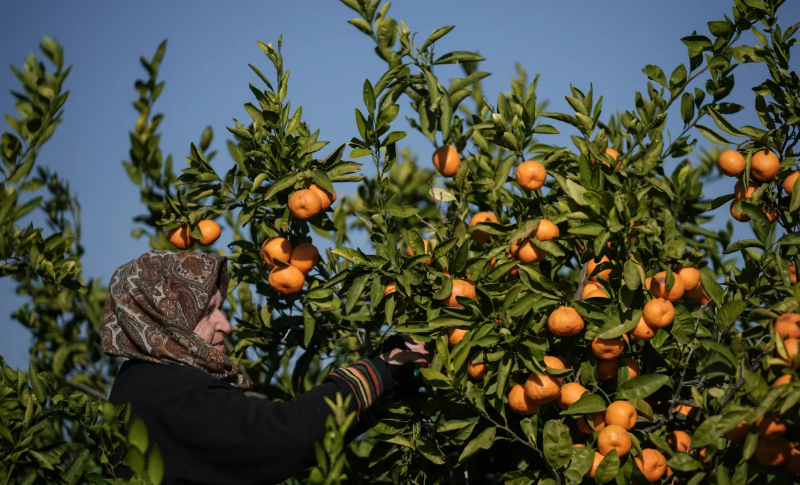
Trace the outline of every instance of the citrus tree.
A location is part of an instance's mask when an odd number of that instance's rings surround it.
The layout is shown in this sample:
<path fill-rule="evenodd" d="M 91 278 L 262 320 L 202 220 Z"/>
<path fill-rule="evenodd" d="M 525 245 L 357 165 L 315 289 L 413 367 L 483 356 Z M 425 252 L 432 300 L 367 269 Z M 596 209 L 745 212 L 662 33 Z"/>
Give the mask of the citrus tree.
<path fill-rule="evenodd" d="M 180 167 L 159 150 L 161 114 L 153 110 L 165 84 L 157 77 L 167 44 L 143 62 L 147 78 L 135 82 L 137 118 L 125 171 L 139 188 L 148 213 L 136 218 L 133 237 L 147 236 L 152 247 L 221 252 L 232 261 L 228 314 L 235 323 L 229 353 L 253 382 L 253 392 L 286 400 L 318 383 L 333 368 L 354 361 L 393 333 L 407 334 L 436 350 L 431 367 L 419 369 L 419 390 L 402 401 L 385 401 L 375 410 L 377 425 L 354 444 L 343 444 L 350 421 L 342 402 L 334 403 L 325 440 L 318 445 L 318 466 L 291 479 L 292 483 L 506 483 L 522 484 L 633 483 L 794 483 L 800 467 L 797 367 L 800 326 L 796 280 L 798 191 L 795 147 L 800 137 L 800 80 L 788 65 L 797 27 L 777 23 L 782 0 L 734 0 L 730 14 L 681 39 L 689 59 L 674 68 L 645 65 L 642 91 L 634 93 L 634 110 L 608 112 L 590 84 L 568 87 L 569 113 L 550 112 L 521 66 L 508 91 L 489 96 L 482 89 L 481 55 L 438 48 L 454 26 L 443 26 L 421 40 L 379 0 L 341 0 L 356 16 L 349 22 L 367 36 L 388 69 L 360 85 L 364 105 L 356 107 L 352 139 L 331 149 L 303 119 L 301 107 L 291 107 L 281 42 L 258 45 L 272 66 L 250 65 L 255 77 L 243 119 L 234 121 L 226 151 L 233 163 L 225 172 L 215 170 L 212 130 L 205 130 Z M 33 331 L 32 366 L 27 376 L 5 367 L 0 406 L 0 449 L 9 451 L 0 468 L 6 483 L 96 481 L 112 450 L 126 448 L 142 480 L 159 481 L 159 461 L 145 463 L 141 423 L 119 431 L 129 418 L 101 401 L 117 363 L 104 360 L 97 347 L 104 287 L 80 279 L 79 208 L 65 183 L 43 168 L 29 181 L 37 148 L 61 119 L 62 49 L 47 40 L 42 47 L 58 71 L 50 76 L 32 59 L 20 75 L 26 93 L 18 106 L 24 119 L 9 121 L 16 134 L 3 134 L 2 270 L 32 299 L 14 317 Z M 764 64 L 770 77 L 754 88 L 755 102 L 751 109 L 725 100 L 734 88 L 734 71 Z M 409 128 L 431 141 L 430 165 L 400 147 Z M 14 224 L 36 207 L 45 211 L 52 236 Z M 731 194 L 709 200 L 702 186 L 719 175 L 731 177 Z M 710 230 L 711 210 L 728 208 L 731 218 L 722 230 Z M 16 193 L 45 188 L 49 197 L 18 204 Z M 733 241 L 734 224 L 750 222 L 753 238 Z M 761 126 L 735 126 L 730 115 L 745 111 Z M 32 427 L 30 414 L 67 432 L 57 436 L 44 424 Z M 227 249 L 215 242 L 224 229 L 233 235 Z M 372 247 L 355 244 L 352 231 L 365 233 Z M 358 184 L 351 195 L 336 197 L 346 184 Z M 568 147 L 548 141 L 568 133 Z M 699 139 L 721 148 L 696 150 Z M 397 120 L 404 105 L 408 120 Z"/>

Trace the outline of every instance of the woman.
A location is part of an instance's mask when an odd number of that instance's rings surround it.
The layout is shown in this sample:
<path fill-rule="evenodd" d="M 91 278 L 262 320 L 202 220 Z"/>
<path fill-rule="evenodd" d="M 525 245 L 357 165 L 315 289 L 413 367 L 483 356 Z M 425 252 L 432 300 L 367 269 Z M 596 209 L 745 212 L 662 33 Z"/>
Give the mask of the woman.
<path fill-rule="evenodd" d="M 398 389 L 413 363 L 427 365 L 430 356 L 423 344 L 410 340 L 380 353 L 330 373 L 319 386 L 289 401 L 276 402 L 245 395 L 250 382 L 225 355 L 224 341 L 232 326 L 220 309 L 227 295 L 228 277 L 226 258 L 211 254 L 185 252 L 151 251 L 119 268 L 112 277 L 105 307 L 103 343 L 106 354 L 130 358 L 122 366 L 111 391 L 110 401 L 117 405 L 130 402 L 133 412 L 145 421 L 151 441 L 159 445 L 165 465 L 164 484 L 253 484 L 278 483 L 315 463 L 314 443 L 321 440 L 330 409 L 324 400 L 340 394 L 351 397 L 351 409 L 358 413 L 359 428 L 365 428 L 365 411 L 381 396 Z"/>

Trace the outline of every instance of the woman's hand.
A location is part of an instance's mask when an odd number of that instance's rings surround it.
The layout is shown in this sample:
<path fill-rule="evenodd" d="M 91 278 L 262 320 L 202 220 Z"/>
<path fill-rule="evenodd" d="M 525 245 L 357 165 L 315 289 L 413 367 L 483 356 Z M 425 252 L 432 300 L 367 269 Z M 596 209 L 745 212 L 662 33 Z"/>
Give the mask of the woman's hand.
<path fill-rule="evenodd" d="M 391 349 L 380 354 L 379 357 L 390 365 L 418 364 L 423 367 L 427 367 L 431 363 L 432 355 L 425 343 L 417 341 L 407 336 L 403 336 L 403 345 Z"/>

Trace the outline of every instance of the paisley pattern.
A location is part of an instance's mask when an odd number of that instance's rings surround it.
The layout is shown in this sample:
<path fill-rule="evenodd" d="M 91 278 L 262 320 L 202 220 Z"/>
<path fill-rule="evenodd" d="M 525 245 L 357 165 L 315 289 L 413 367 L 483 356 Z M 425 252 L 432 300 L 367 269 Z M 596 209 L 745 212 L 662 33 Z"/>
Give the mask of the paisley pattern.
<path fill-rule="evenodd" d="M 106 354 L 165 364 L 176 364 L 192 366 L 242 389 L 249 388 L 249 378 L 237 372 L 237 365 L 195 333 L 194 329 L 204 315 L 210 300 L 217 291 L 226 296 L 229 280 L 225 257 L 206 253 L 159 251 L 150 251 L 121 267 L 112 276 L 104 311 L 103 347 Z"/>

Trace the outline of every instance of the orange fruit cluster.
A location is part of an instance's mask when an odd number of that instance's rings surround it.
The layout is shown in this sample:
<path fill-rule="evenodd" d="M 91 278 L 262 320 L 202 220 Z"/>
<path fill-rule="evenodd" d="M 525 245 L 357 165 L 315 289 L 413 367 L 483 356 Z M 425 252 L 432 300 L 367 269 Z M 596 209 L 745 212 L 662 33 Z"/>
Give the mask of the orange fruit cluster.
<path fill-rule="evenodd" d="M 188 226 L 182 226 L 168 230 L 165 234 L 168 241 L 177 248 L 183 250 L 188 249 L 193 245 L 195 241 L 191 234 Z M 221 227 L 213 220 L 204 219 L 197 223 L 198 228 L 203 236 L 195 242 L 201 245 L 206 246 L 210 245 L 218 239 L 221 233 Z"/>
<path fill-rule="evenodd" d="M 305 275 L 312 271 L 319 260 L 319 252 L 313 244 L 307 243 L 302 243 L 294 247 L 284 237 L 272 237 L 263 241 L 261 249 L 262 257 L 267 265 L 272 267 L 269 276 L 269 284 L 278 292 L 285 295 L 297 293 L 301 290 L 305 281 Z"/>
<path fill-rule="evenodd" d="M 730 215 L 739 222 L 747 222 L 751 219 L 742 209 L 740 201 L 751 198 L 756 189 L 760 186 L 759 182 L 769 182 L 780 172 L 780 161 L 775 153 L 768 149 L 756 151 L 752 156 L 750 171 L 751 180 L 746 190 L 741 180 L 737 181 L 733 191 L 735 198 L 730 203 Z M 734 150 L 726 150 L 719 155 L 717 163 L 721 173 L 728 176 L 737 177 L 744 173 L 746 166 L 746 160 L 742 154 Z M 775 206 L 769 202 L 763 201 L 758 204 L 771 223 L 778 219 L 778 212 Z M 799 171 L 794 171 L 784 179 L 783 186 L 786 193 L 791 196 L 793 189 L 794 183 L 800 175 Z"/>
<path fill-rule="evenodd" d="M 599 465 L 607 454 L 614 449 L 620 457 L 628 454 L 632 446 L 632 441 L 628 432 L 636 426 L 638 414 L 634 406 L 626 401 L 618 400 L 610 404 L 604 412 L 593 413 L 578 419 L 577 424 L 580 431 L 586 434 L 598 433 L 596 439 L 597 450 L 595 454 L 592 466 L 585 476 L 593 478 Z M 664 475 L 669 473 L 666 460 L 662 453 L 655 449 L 643 448 L 641 453 L 634 457 L 634 461 L 646 478 L 652 482 L 660 480 Z"/>
<path fill-rule="evenodd" d="M 336 201 L 337 197 L 336 192 L 329 192 L 314 182 L 308 188 L 295 191 L 291 196 L 288 203 L 289 208 L 293 215 L 299 219 L 304 220 L 310 219 L 321 212 L 326 210 Z"/>
<path fill-rule="evenodd" d="M 654 337 L 659 329 L 669 327 L 675 318 L 675 311 L 673 303 L 683 297 L 687 297 L 699 304 L 704 305 L 710 301 L 708 296 L 700 284 L 700 271 L 693 267 L 679 267 L 673 273 L 674 281 L 672 287 L 667 287 L 666 272 L 662 271 L 648 278 L 645 283 L 645 287 L 649 288 L 654 298 L 650 300 L 644 305 L 642 315 L 637 325 L 631 333 L 633 337 L 642 340 L 649 340 Z"/>
<path fill-rule="evenodd" d="M 509 248 L 509 255 L 512 260 L 517 260 L 524 264 L 537 263 L 543 261 L 546 257 L 548 253 L 536 245 L 532 239 L 535 238 L 541 241 L 553 240 L 558 237 L 560 232 L 558 226 L 552 222 L 546 219 L 540 219 L 535 229 L 526 237 L 511 244 Z M 517 270 L 516 266 L 512 271 Z M 516 276 L 516 273 L 511 275 Z"/>

